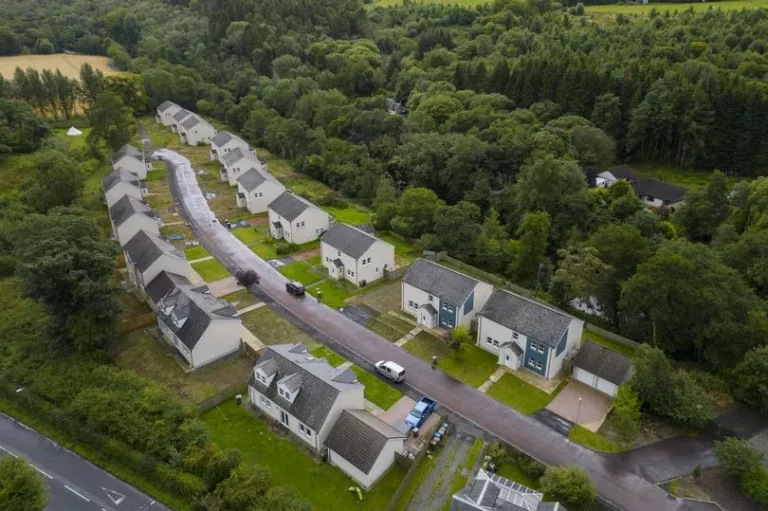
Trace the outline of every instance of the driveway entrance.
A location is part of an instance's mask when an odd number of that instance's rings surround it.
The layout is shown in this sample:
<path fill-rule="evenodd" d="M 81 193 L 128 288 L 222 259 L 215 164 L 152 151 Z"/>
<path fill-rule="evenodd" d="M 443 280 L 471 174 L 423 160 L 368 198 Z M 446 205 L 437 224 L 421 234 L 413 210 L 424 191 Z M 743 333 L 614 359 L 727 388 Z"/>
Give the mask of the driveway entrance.
<path fill-rule="evenodd" d="M 600 428 L 612 406 L 612 399 L 606 395 L 578 381 L 571 381 L 547 407 L 547 409 L 566 419 L 591 431 L 595 432 Z"/>

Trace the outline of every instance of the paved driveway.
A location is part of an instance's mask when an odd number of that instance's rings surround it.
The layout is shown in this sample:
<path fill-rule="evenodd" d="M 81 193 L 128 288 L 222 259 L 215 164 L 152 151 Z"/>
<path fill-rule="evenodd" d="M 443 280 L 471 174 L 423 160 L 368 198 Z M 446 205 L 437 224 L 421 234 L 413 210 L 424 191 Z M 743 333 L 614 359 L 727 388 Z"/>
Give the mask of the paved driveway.
<path fill-rule="evenodd" d="M 606 395 L 578 381 L 571 381 L 547 407 L 547 409 L 575 424 L 580 425 L 591 431 L 596 432 L 603 423 L 612 406 L 612 399 Z"/>
<path fill-rule="evenodd" d="M 262 279 L 253 291 L 289 313 L 318 339 L 332 347 L 340 346 L 343 355 L 348 353 L 370 370 L 373 362 L 382 359 L 395 361 L 406 369 L 410 387 L 437 400 L 440 404 L 508 443 L 548 465 L 579 465 L 588 472 L 598 492 L 603 498 L 627 511 L 659 511 L 685 509 L 684 504 L 619 463 L 610 463 L 604 456 L 572 442 L 533 419 L 517 412 L 440 371 L 431 369 L 427 363 L 309 296 L 298 301 L 285 292 L 285 278 L 266 262 L 258 257 L 219 223 L 213 222 L 214 217 L 199 188 L 189 160 L 171 151 L 161 150 L 155 153 L 169 163 L 169 174 L 174 177 L 173 191 L 179 195 L 182 213 L 192 223 L 194 232 L 211 254 L 229 270 L 255 269 Z"/>

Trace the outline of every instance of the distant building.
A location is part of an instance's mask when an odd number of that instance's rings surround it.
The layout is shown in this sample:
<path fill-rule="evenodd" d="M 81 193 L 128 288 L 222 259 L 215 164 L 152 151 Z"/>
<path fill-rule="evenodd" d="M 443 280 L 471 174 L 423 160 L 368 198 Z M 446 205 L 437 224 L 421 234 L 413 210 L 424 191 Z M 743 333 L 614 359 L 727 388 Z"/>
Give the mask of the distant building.
<path fill-rule="evenodd" d="M 153 234 L 159 236 L 159 224 L 157 215 L 152 209 L 140 200 L 128 194 L 123 196 L 109 208 L 109 214 L 111 221 L 113 233 L 117 241 L 123 246 L 136 234 L 140 231 L 145 231 Z"/>
<path fill-rule="evenodd" d="M 155 235 L 146 232 L 142 230 L 127 242 L 123 248 L 127 272 L 130 280 L 142 293 L 146 294 L 146 287 L 162 272 L 170 273 L 187 278 L 192 274 L 192 270 L 183 253 L 170 243 Z"/>
<path fill-rule="evenodd" d="M 281 183 L 265 170 L 258 167 L 252 167 L 237 179 L 237 203 L 239 207 L 245 207 L 250 213 L 262 213 L 267 211 L 269 204 L 285 191 L 285 186 Z"/>
<path fill-rule="evenodd" d="M 179 133 L 181 123 L 193 114 L 189 111 L 181 107 L 176 113 L 171 116 L 171 128 L 174 133 Z"/>
<path fill-rule="evenodd" d="M 331 277 L 337 280 L 345 279 L 358 286 L 370 283 L 383 278 L 385 269 L 394 270 L 395 266 L 394 247 L 373 235 L 351 226 L 341 223 L 335 223 L 321 238 L 321 254 L 322 262 Z"/>
<path fill-rule="evenodd" d="M 590 341 L 584 342 L 574 360 L 573 378 L 612 397 L 616 395 L 619 386 L 630 380 L 632 373 L 632 363 L 629 358 L 614 351 Z"/>
<path fill-rule="evenodd" d="M 331 223 L 331 216 L 327 213 L 305 199 L 296 195 L 289 191 L 285 191 L 269 204 L 268 209 L 271 236 L 276 239 L 284 239 L 290 243 L 301 244 L 319 239 L 329 228 Z"/>
<path fill-rule="evenodd" d="M 181 141 L 190 145 L 195 146 L 209 143 L 217 132 L 216 128 L 196 114 L 192 114 L 182 121 L 179 125 L 179 133 Z"/>
<path fill-rule="evenodd" d="M 252 168 L 261 168 L 263 167 L 256 154 L 249 150 L 240 147 L 236 147 L 221 156 L 223 167 L 221 170 L 221 180 L 226 181 L 232 186 L 236 186 L 239 177 Z"/>
<path fill-rule="evenodd" d="M 664 206 L 669 208 L 673 211 L 683 203 L 687 189 L 658 180 L 640 177 L 629 169 L 627 165 L 622 165 L 600 173 L 596 176 L 596 182 L 597 186 L 608 187 L 612 185 L 618 180 L 622 179 L 628 181 L 636 193 L 643 201 L 647 206 L 657 208 Z"/>
<path fill-rule="evenodd" d="M 102 180 L 102 186 L 105 196 L 105 200 L 108 208 L 112 206 L 125 195 L 131 196 L 138 200 L 142 200 L 147 194 L 147 189 L 144 183 L 139 179 L 137 175 L 121 167 L 120 166 Z"/>
<path fill-rule="evenodd" d="M 183 109 L 178 105 L 170 101 L 165 101 L 159 105 L 156 110 L 156 122 L 165 126 L 171 126 L 173 123 L 173 116 Z"/>
<path fill-rule="evenodd" d="M 228 153 L 236 148 L 240 148 L 244 151 L 250 151 L 250 147 L 249 144 L 239 137 L 227 131 L 223 131 L 216 134 L 210 141 L 211 147 L 209 156 L 212 161 L 218 160 L 219 162 L 224 163 L 224 155 Z"/>
<path fill-rule="evenodd" d="M 148 168 L 142 151 L 131 145 L 126 145 L 116 152 L 111 154 L 111 158 L 113 169 L 122 168 L 135 174 L 141 180 L 146 179 Z"/>

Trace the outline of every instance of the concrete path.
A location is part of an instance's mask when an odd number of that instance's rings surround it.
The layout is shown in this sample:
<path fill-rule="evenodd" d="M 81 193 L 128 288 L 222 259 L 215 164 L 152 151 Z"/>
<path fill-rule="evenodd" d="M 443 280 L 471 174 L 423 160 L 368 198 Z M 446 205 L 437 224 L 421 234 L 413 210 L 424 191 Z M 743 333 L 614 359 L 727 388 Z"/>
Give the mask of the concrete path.
<path fill-rule="evenodd" d="M 408 333 L 397 341 L 395 343 L 396 346 L 401 347 L 403 346 L 414 337 L 419 334 L 423 330 L 419 327 L 413 329 Z"/>
<path fill-rule="evenodd" d="M 238 315 L 242 315 L 246 313 L 257 309 L 264 306 L 266 304 L 262 302 L 259 303 L 255 304 L 245 307 L 244 308 L 237 311 Z"/>
<path fill-rule="evenodd" d="M 187 261 L 190 263 L 188 264 L 193 264 L 210 260 L 214 259 L 214 257 L 212 256 L 207 256 L 205 257 L 193 260 Z"/>
<path fill-rule="evenodd" d="M 507 371 L 505 367 L 501 366 L 490 376 L 488 380 L 481 385 L 478 389 L 480 392 L 485 393 L 489 390 L 494 383 L 498 382 Z"/>
<path fill-rule="evenodd" d="M 344 370 L 352 366 L 353 364 L 353 363 L 349 361 L 345 361 L 345 362 L 338 366 L 337 369 L 342 370 Z"/>
<path fill-rule="evenodd" d="M 634 471 L 637 465 L 607 457 L 574 443 L 531 418 L 522 414 L 483 394 L 439 370 L 432 370 L 429 364 L 309 296 L 299 300 L 285 292 L 286 278 L 254 253 L 217 222 L 201 192 L 189 160 L 169 150 L 161 150 L 154 153 L 166 162 L 173 182 L 172 190 L 180 201 L 180 209 L 190 222 L 199 240 L 230 272 L 253 268 L 260 276 L 260 283 L 251 291 L 281 310 L 315 338 L 369 370 L 376 360 L 392 360 L 407 369 L 407 384 L 400 384 L 434 398 L 443 406 L 547 465 L 578 465 L 587 471 L 598 493 L 607 501 L 627 511 L 660 511 L 685 509 L 684 501 L 674 498 Z"/>
<path fill-rule="evenodd" d="M 254 334 L 243 325 L 241 329 L 241 338 L 243 342 L 253 348 L 256 352 L 260 352 L 262 350 L 266 347 Z"/>
<path fill-rule="evenodd" d="M 211 294 L 216 297 L 223 297 L 243 289 L 243 287 L 239 284 L 234 276 L 230 276 L 210 283 L 208 285 Z"/>

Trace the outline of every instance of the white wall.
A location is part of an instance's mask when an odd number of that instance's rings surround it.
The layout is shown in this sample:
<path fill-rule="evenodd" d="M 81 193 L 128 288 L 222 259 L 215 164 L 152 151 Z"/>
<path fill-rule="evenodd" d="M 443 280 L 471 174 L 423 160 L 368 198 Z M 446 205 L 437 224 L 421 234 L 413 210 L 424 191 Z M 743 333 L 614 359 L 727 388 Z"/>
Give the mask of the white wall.
<path fill-rule="evenodd" d="M 194 146 L 201 144 L 209 143 L 211 138 L 216 135 L 216 129 L 211 125 L 203 121 L 198 123 L 188 130 L 180 126 L 180 139 L 182 134 L 185 134 L 187 139 L 187 144 Z"/>
<path fill-rule="evenodd" d="M 181 342 L 181 341 L 169 327 L 162 320 L 159 315 L 157 316 L 158 325 L 166 340 L 169 344 L 177 349 L 177 350 L 190 365 L 192 363 L 191 352 L 189 348 Z"/>
<path fill-rule="evenodd" d="M 289 243 L 302 244 L 319 239 L 322 234 L 327 231 L 330 225 L 330 217 L 327 213 L 320 209 L 315 207 L 309 207 L 291 223 L 281 217 L 280 221 L 283 225 L 284 237 Z M 301 223 L 305 225 L 296 225 Z"/>
<path fill-rule="evenodd" d="M 252 167 L 259 167 L 262 165 L 255 158 L 253 159 L 249 157 L 244 157 L 231 164 L 230 166 L 225 166 L 228 182 L 232 186 L 236 186 L 238 178 Z"/>
<path fill-rule="evenodd" d="M 427 303 L 432 303 L 436 310 L 439 308 L 439 300 L 436 296 L 432 302 L 429 302 L 427 293 L 409 284 L 402 282 L 402 295 L 401 309 L 412 316 L 417 317 L 418 313 L 418 308 L 422 305 Z M 410 308 L 408 304 L 409 300 L 415 302 L 415 308 Z"/>
<path fill-rule="evenodd" d="M 153 280 L 159 273 L 163 271 L 175 273 L 190 278 L 192 271 L 191 267 L 186 260 L 169 254 L 163 254 L 148 268 L 144 272 L 139 275 L 138 282 L 134 283 L 144 291 L 145 286 Z"/>
<path fill-rule="evenodd" d="M 246 195 L 246 206 L 249 212 L 254 213 L 262 213 L 267 211 L 270 203 L 285 191 L 285 187 L 281 184 L 273 181 L 267 180 L 251 192 L 247 192 L 238 182 L 238 190 Z"/>
<path fill-rule="evenodd" d="M 394 247 L 388 243 L 376 241 L 358 260 L 323 242 L 321 244 L 321 256 L 323 264 L 332 275 L 336 270 L 333 260 L 339 257 L 344 265 L 344 278 L 357 286 L 363 280 L 368 284 L 384 277 L 384 267 L 391 270 L 395 268 Z M 372 260 L 363 264 L 369 258 Z"/>
<path fill-rule="evenodd" d="M 240 318 L 230 318 L 226 319 L 216 319 L 211 322 L 205 332 L 192 351 L 192 367 L 197 368 L 202 366 L 239 350 L 241 341 L 242 324 Z"/>
<path fill-rule="evenodd" d="M 289 223 L 286 221 L 278 214 L 272 209 L 268 209 L 268 216 L 269 222 L 270 234 L 273 238 L 280 239 L 284 238 L 282 233 L 279 236 L 274 226 L 273 223 L 277 222 L 281 223 L 283 228 L 282 231 L 284 233 L 287 228 Z"/>
<path fill-rule="evenodd" d="M 144 162 L 131 156 L 126 155 L 113 163 L 113 169 L 117 169 L 118 167 L 122 167 L 129 171 L 134 173 L 142 180 L 146 179 L 147 173 L 147 167 Z"/>
<path fill-rule="evenodd" d="M 142 213 L 134 214 L 114 230 L 115 236 L 121 247 L 125 246 L 127 242 L 131 240 L 140 230 L 144 230 L 145 232 L 159 236 L 159 227 L 158 220 L 150 217 Z"/>
<path fill-rule="evenodd" d="M 518 338 L 514 339 L 512 330 L 502 325 L 483 316 L 478 316 L 478 323 L 477 345 L 489 352 L 495 354 L 499 354 L 499 348 L 487 343 L 487 336 L 495 340 L 499 341 L 499 345 L 509 342 L 514 342 L 525 352 L 527 344 L 527 337 L 518 332 Z"/>
<path fill-rule="evenodd" d="M 156 119 L 159 118 L 162 125 L 167 126 L 171 126 L 173 122 L 173 116 L 181 110 L 181 107 L 177 105 L 172 105 L 163 112 L 162 113 L 156 112 Z"/>
<path fill-rule="evenodd" d="M 235 149 L 239 147 L 244 151 L 250 150 L 248 144 L 241 140 L 234 138 L 222 146 L 215 149 L 217 153 L 215 159 L 211 151 L 211 160 L 216 160 L 217 158 L 220 163 L 224 164 L 224 155 Z"/>
<path fill-rule="evenodd" d="M 134 197 L 139 200 L 143 200 L 141 189 L 129 182 L 121 181 L 116 184 L 109 190 L 105 194 L 106 203 L 108 208 L 112 206 L 124 196 L 127 195 Z"/>

